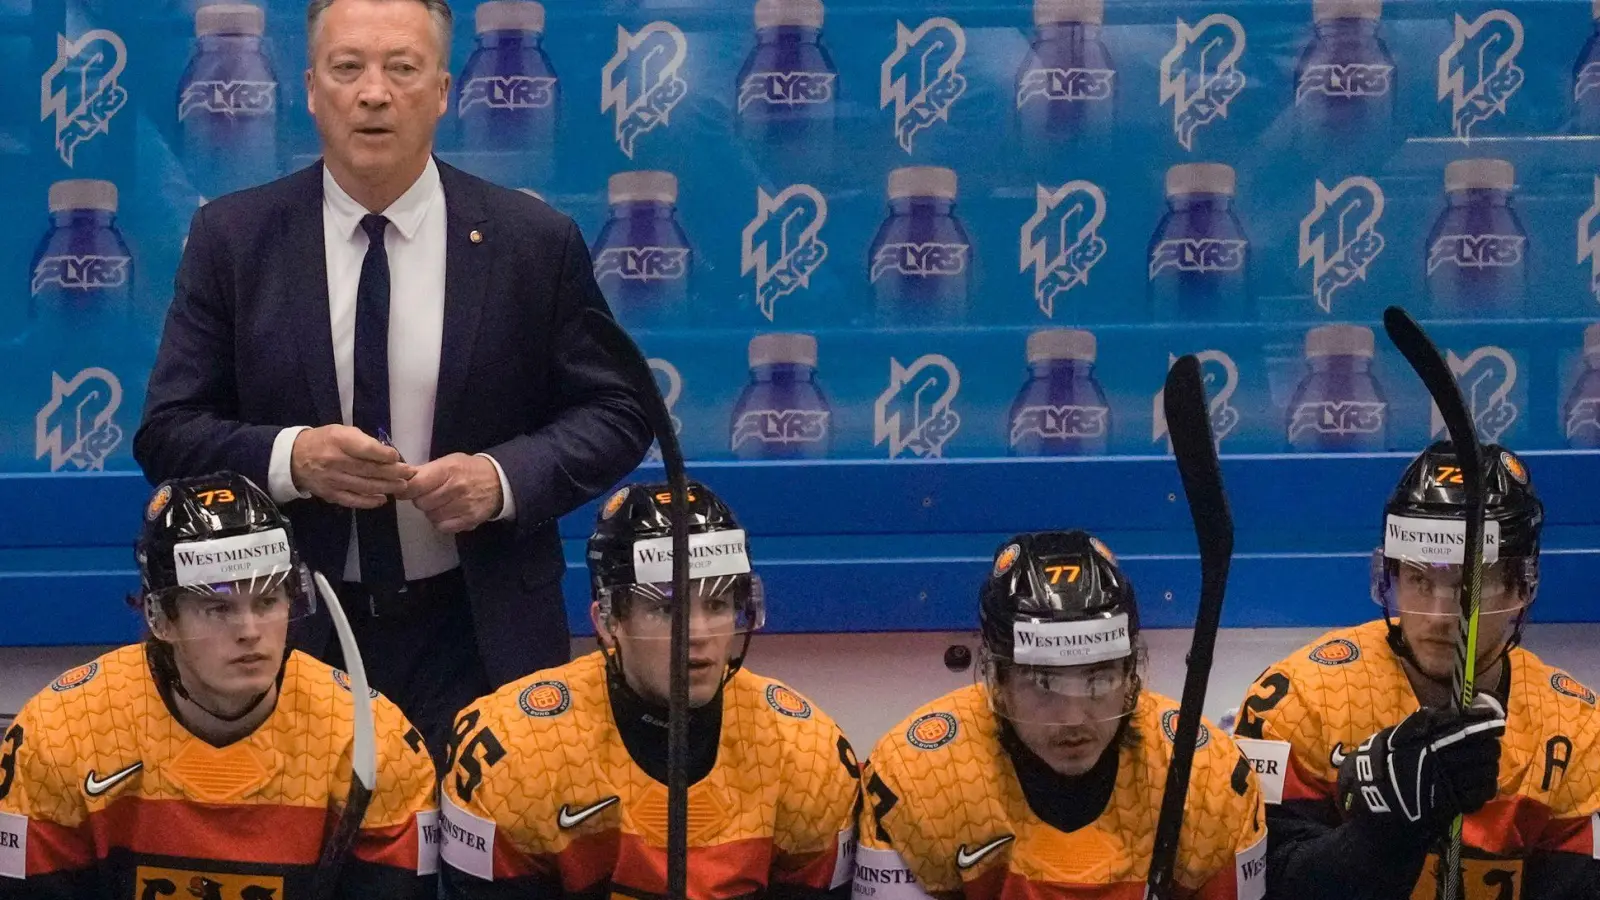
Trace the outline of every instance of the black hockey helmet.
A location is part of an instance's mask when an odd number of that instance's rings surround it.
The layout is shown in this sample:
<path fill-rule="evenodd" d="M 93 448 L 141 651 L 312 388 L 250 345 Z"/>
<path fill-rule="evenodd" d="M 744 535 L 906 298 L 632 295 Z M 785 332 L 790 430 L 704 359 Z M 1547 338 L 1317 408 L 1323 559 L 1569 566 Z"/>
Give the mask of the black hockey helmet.
<path fill-rule="evenodd" d="M 1112 700 L 1105 718 L 1122 717 L 1130 712 L 1142 683 L 1142 655 L 1138 638 L 1140 625 L 1134 589 L 1107 547 L 1085 531 L 1077 530 L 1027 533 L 1014 536 L 1000 546 L 980 591 L 980 624 L 983 640 L 983 660 L 980 669 L 997 712 L 1015 720 L 1021 712 L 1006 707 L 1002 685 L 1018 674 L 1049 693 L 1101 701 Z"/>
<path fill-rule="evenodd" d="M 1486 490 L 1485 520 L 1496 523 L 1498 558 L 1538 558 L 1544 507 L 1535 492 L 1526 466 L 1515 454 L 1497 443 L 1482 446 Z M 1446 440 L 1433 444 L 1415 458 L 1407 467 L 1385 505 L 1386 533 L 1389 518 L 1404 518 L 1464 522 L 1467 514 L 1465 487 L 1453 445 Z"/>

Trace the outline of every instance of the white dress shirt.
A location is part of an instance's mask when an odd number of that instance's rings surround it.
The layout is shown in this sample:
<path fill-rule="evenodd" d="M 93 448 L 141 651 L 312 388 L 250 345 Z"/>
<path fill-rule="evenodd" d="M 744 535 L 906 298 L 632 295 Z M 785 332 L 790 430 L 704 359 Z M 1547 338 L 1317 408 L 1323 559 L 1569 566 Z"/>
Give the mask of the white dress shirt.
<path fill-rule="evenodd" d="M 391 283 L 388 347 L 391 441 L 405 461 L 415 466 L 432 459 L 431 445 L 444 319 L 447 221 L 445 198 L 437 166 L 431 158 L 419 179 L 381 214 L 389 220 L 385 236 Z M 339 186 L 330 172 L 323 168 L 323 218 L 332 347 L 343 422 L 351 425 L 354 381 L 354 342 L 358 285 L 369 241 L 359 222 L 369 211 Z M 399 501 L 396 509 L 406 580 L 420 580 L 456 567 L 459 563 L 454 537 L 438 531 L 411 501 Z M 269 492 L 278 504 L 311 496 L 293 485 L 290 454 L 295 439 L 305 426 L 282 429 L 275 441 L 269 467 Z M 497 519 L 514 518 L 514 504 L 506 474 L 493 458 L 479 453 L 493 463 L 500 478 L 503 507 Z M 359 551 L 352 517 L 352 533 L 343 579 L 360 582 Z"/>

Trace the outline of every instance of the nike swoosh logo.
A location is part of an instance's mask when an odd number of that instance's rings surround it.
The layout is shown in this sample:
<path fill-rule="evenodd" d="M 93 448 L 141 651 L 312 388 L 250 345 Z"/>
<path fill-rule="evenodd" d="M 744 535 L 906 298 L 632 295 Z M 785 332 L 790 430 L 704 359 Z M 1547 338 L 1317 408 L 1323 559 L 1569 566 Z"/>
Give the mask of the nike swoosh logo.
<path fill-rule="evenodd" d="M 1330 752 L 1330 760 L 1332 767 L 1337 769 L 1341 767 L 1346 758 L 1346 754 L 1341 742 L 1337 742 Z"/>
<path fill-rule="evenodd" d="M 95 771 L 91 770 L 87 773 L 84 784 L 85 793 L 90 797 L 98 797 L 108 792 L 111 788 L 142 769 L 142 761 L 134 763 L 120 771 L 102 779 L 97 778 Z"/>
<path fill-rule="evenodd" d="M 964 843 L 959 847 L 956 857 L 956 864 L 959 869 L 964 870 L 970 868 L 997 849 L 1014 840 L 1014 835 L 1005 835 L 979 847 L 970 852 Z"/>
<path fill-rule="evenodd" d="M 619 796 L 612 796 L 587 807 L 573 811 L 564 803 L 558 814 L 558 824 L 561 829 L 570 829 L 578 826 L 588 819 L 619 801 Z"/>

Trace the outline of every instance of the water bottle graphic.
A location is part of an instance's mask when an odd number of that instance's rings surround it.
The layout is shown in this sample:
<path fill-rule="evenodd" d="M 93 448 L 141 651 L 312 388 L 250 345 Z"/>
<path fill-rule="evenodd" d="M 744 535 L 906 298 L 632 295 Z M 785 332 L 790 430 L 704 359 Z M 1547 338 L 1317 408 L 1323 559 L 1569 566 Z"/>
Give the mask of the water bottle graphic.
<path fill-rule="evenodd" d="M 278 172 L 278 79 L 263 46 L 264 12 L 249 4 L 214 4 L 200 7 L 195 16 L 196 44 L 178 88 L 177 117 L 193 184 L 204 195 L 215 196 L 271 180 Z"/>
<path fill-rule="evenodd" d="M 1387 138 L 1393 119 L 1395 93 L 1395 62 L 1379 32 L 1382 0 L 1313 0 L 1314 36 L 1299 56 L 1295 71 L 1295 109 L 1301 121 L 1315 137 L 1341 140 L 1341 144 L 1324 148 L 1336 155 L 1348 149 L 1348 141 L 1372 141 Z"/>
<path fill-rule="evenodd" d="M 30 323 L 8 365 L 11 389 L 5 393 L 0 436 L 0 467 L 37 470 L 43 461 L 53 471 L 103 470 L 109 462 L 132 465 L 127 441 L 143 401 L 130 392 L 142 385 L 154 348 L 150 336 L 130 332 L 133 260 L 115 220 L 119 196 L 115 185 L 107 181 L 73 180 L 54 183 L 48 192 L 52 224 L 34 254 L 30 271 Z"/>
<path fill-rule="evenodd" d="M 735 404 L 730 423 L 730 450 L 740 460 L 817 459 L 828 456 L 831 442 L 831 413 L 828 401 L 815 380 L 818 357 L 816 338 L 809 334 L 758 334 L 749 343 L 750 380 Z"/>
<path fill-rule="evenodd" d="M 1116 68 L 1102 39 L 1104 0 L 1035 0 L 1033 11 L 1035 28 L 1031 45 L 1016 78 L 1015 104 L 1022 135 L 1032 141 L 1049 141 L 1080 138 L 1104 139 L 1111 133 L 1115 118 Z"/>
<path fill-rule="evenodd" d="M 1567 445 L 1573 449 L 1600 449 L 1600 323 L 1588 325 L 1584 333 L 1583 362 L 1584 370 L 1569 394 L 1563 407 L 1564 434 Z"/>
<path fill-rule="evenodd" d="M 1287 440 L 1293 450 L 1307 452 L 1383 451 L 1387 445 L 1387 402 L 1370 369 L 1375 349 L 1373 331 L 1368 327 L 1336 324 L 1312 328 L 1305 337 L 1305 354 L 1308 370 L 1295 391 L 1288 408 Z"/>
<path fill-rule="evenodd" d="M 758 0 L 754 10 L 756 45 L 738 73 L 736 109 L 742 132 L 747 139 L 780 144 L 798 140 L 822 141 L 830 137 L 835 117 L 838 85 L 836 66 L 820 39 L 825 10 L 820 0 Z"/>
<path fill-rule="evenodd" d="M 1510 204 L 1515 178 L 1512 163 L 1499 159 L 1467 159 L 1450 162 L 1444 171 L 1448 205 L 1435 223 L 1427 239 L 1426 279 L 1435 314 L 1449 316 L 1502 315 L 1520 311 L 1527 293 L 1527 232 Z"/>
<path fill-rule="evenodd" d="M 1233 167 L 1216 163 L 1192 163 L 1172 166 L 1166 174 L 1165 189 L 1168 207 L 1149 244 L 1148 289 L 1152 312 L 1158 321 L 1242 321 L 1251 318 L 1253 308 L 1249 280 L 1250 243 L 1232 206 L 1237 179 Z"/>
<path fill-rule="evenodd" d="M 869 278 L 874 290 L 879 320 L 889 323 L 920 324 L 960 322 L 966 314 L 972 253 L 970 239 L 954 212 L 957 183 L 956 172 L 947 168 L 918 166 L 893 169 L 888 178 L 889 214 L 871 244 L 868 259 Z"/>
<path fill-rule="evenodd" d="M 593 250 L 595 277 L 620 322 L 637 327 L 657 326 L 681 319 L 686 312 L 693 259 L 688 240 L 676 217 L 677 179 L 672 173 L 663 171 L 630 171 L 613 174 L 608 181 L 610 213 Z"/>
<path fill-rule="evenodd" d="M 1093 332 L 1074 329 L 1050 329 L 1033 332 L 1027 339 L 1026 354 L 1031 375 L 1011 405 L 1008 418 L 1009 449 L 1012 456 L 1097 455 L 1106 453 L 1111 430 L 1111 413 L 1104 391 L 1093 373 L 1098 346 Z"/>
<path fill-rule="evenodd" d="M 542 45 L 546 12 L 540 3 L 529 0 L 489 0 L 475 8 L 476 45 L 460 76 L 456 108 L 463 149 L 493 156 L 472 160 L 488 176 L 511 186 L 541 181 L 549 174 L 559 106 L 559 82 Z"/>
<path fill-rule="evenodd" d="M 1600 134 L 1600 0 L 1593 0 L 1591 17 L 1594 21 L 1593 28 L 1574 65 L 1572 98 L 1575 124 L 1579 132 L 1587 134 Z"/>

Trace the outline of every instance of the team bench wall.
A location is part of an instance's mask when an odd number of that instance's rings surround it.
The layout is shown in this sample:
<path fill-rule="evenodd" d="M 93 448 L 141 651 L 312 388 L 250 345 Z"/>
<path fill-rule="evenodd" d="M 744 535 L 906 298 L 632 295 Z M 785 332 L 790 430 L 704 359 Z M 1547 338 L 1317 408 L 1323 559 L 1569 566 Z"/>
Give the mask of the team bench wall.
<path fill-rule="evenodd" d="M 770 630 L 789 632 L 961 631 L 975 628 L 975 593 L 996 545 L 1012 532 L 1082 526 L 1102 536 L 1129 570 L 1150 628 L 1191 625 L 1199 577 L 1189 516 L 1174 464 L 1165 456 L 1087 459 L 868 461 L 698 464 L 692 470 L 731 504 L 752 536 L 752 551 L 768 588 Z M 1224 624 L 1229 627 L 1326 626 L 1363 620 L 1376 612 L 1368 597 L 1369 552 L 1380 541 L 1382 501 L 1409 457 L 1405 453 L 1337 456 L 1235 455 L 1222 461 L 1238 532 Z M 139 622 L 119 600 L 137 585 L 130 548 L 149 489 L 136 473 L 92 473 L 66 476 L 0 475 L 0 646 L 118 643 L 138 637 Z M 1547 507 L 1543 582 L 1533 619 L 1546 622 L 1600 622 L 1594 573 L 1600 570 L 1600 452 L 1548 451 L 1525 454 Z M 574 631 L 589 631 L 583 544 L 594 518 L 594 503 L 561 520 L 569 566 L 564 586 Z M 658 481 L 660 467 L 644 467 L 636 476 Z"/>

